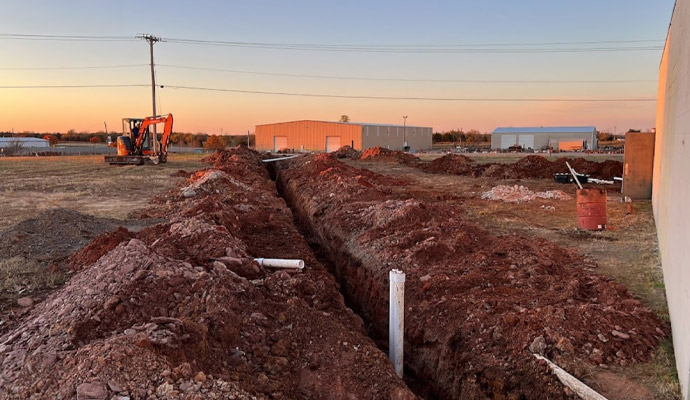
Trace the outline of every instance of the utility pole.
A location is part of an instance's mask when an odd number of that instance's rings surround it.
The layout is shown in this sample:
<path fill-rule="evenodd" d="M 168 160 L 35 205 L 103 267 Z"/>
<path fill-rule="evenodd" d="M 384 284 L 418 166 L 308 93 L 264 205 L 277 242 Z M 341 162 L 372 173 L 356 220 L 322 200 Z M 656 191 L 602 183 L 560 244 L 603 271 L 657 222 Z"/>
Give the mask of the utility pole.
<path fill-rule="evenodd" d="M 150 63 L 152 86 L 152 96 L 153 112 L 152 116 L 157 116 L 156 105 L 156 89 L 155 79 L 154 60 L 153 45 L 157 42 L 162 41 L 162 39 L 148 34 L 143 34 L 136 37 L 146 40 L 149 44 L 150 50 Z M 153 126 L 153 137 L 149 139 L 151 139 L 152 150 L 154 154 L 158 154 L 158 140 L 157 133 L 156 124 L 152 124 Z"/>
<path fill-rule="evenodd" d="M 406 119 L 409 117 L 406 115 L 403 116 L 404 121 L 403 136 L 403 151 L 405 151 L 406 146 L 407 148 L 406 133 Z"/>

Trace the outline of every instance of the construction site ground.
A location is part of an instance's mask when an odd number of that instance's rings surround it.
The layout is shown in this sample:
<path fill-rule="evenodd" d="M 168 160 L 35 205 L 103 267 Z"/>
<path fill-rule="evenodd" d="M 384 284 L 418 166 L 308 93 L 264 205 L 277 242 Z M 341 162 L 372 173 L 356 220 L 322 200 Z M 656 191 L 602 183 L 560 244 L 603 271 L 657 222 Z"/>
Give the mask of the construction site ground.
<path fill-rule="evenodd" d="M 544 333 L 548 347 L 577 376 L 610 399 L 675 399 L 680 397 L 668 326 L 668 316 L 650 201 L 637 201 L 629 215 L 616 190 L 608 191 L 608 231 L 588 232 L 576 230 L 574 185 L 559 185 L 548 179 L 504 179 L 425 172 L 421 166 L 439 155 L 423 155 L 418 163 L 343 159 L 336 162 L 355 169 L 343 169 L 323 155 L 266 170 L 258 154 L 237 148 L 201 162 L 201 155 L 174 155 L 166 165 L 143 167 L 105 165 L 101 156 L 17 158 L 0 161 L 2 218 L 0 222 L 0 398 L 171 398 L 372 398 L 411 399 L 414 394 L 423 398 L 449 398 L 443 382 L 439 391 L 415 373 L 400 381 L 385 358 L 386 345 L 376 327 L 386 294 L 374 286 L 367 288 L 367 299 L 381 297 L 381 304 L 357 304 L 338 270 L 343 253 L 333 253 L 316 238 L 319 227 L 310 227 L 299 201 L 284 184 L 306 178 L 305 185 L 326 198 L 311 223 L 336 222 L 320 218 L 349 194 L 372 205 L 368 215 L 378 221 L 397 205 L 414 211 L 421 203 L 438 206 L 443 216 L 455 211 L 470 237 L 513 235 L 567 249 L 552 260 L 587 266 L 583 276 L 594 273 L 628 288 L 608 297 L 626 300 L 625 310 L 639 318 L 641 340 L 609 337 L 593 345 L 604 349 L 603 359 L 574 367 L 575 361 L 602 350 L 572 348 L 569 341 L 555 343 Z M 463 383 L 465 398 L 543 398 L 577 398 L 538 364 L 525 364 L 515 352 L 486 381 L 469 382 L 459 371 L 452 384 Z M 383 257 L 394 248 L 412 257 L 395 236 L 412 247 L 433 246 L 419 253 L 435 266 L 444 259 L 427 235 L 406 231 L 417 219 L 388 231 L 367 231 L 363 236 L 379 247 L 383 233 L 395 239 L 395 246 L 378 248 Z M 438 279 L 436 268 L 433 276 L 409 274 L 411 299 L 442 308 L 446 299 L 420 298 L 415 289 L 434 297 Z M 303 273 L 269 270 L 250 261 L 262 257 L 303 258 L 308 265 Z M 507 202 L 481 197 L 501 184 L 496 194 L 515 189 L 550 195 L 525 201 Z M 477 163 L 512 163 L 524 156 L 510 155 L 469 155 Z M 510 336 L 503 319 L 488 331 L 502 344 Z M 501 302 L 478 303 L 482 316 Z M 587 156 L 592 161 L 621 160 L 620 156 Z M 505 376 L 506 370 L 526 379 L 522 385 Z M 309 180 L 308 175 L 322 161 L 325 169 Z M 636 331 L 625 318 L 611 322 Z M 553 198 L 554 191 L 562 191 L 572 199 Z M 637 308 L 646 306 L 654 312 L 652 317 Z M 461 357 L 462 368 L 475 362 Z M 520 337 L 535 346 L 533 336 Z M 594 281 L 607 294 L 605 282 Z M 584 341 L 571 338 L 575 346 Z"/>
<path fill-rule="evenodd" d="M 621 202 L 620 185 L 588 185 L 607 188 L 607 208 L 609 229 L 602 231 L 583 231 L 577 229 L 575 184 L 559 184 L 549 179 L 502 179 L 425 173 L 416 165 L 386 162 L 372 162 L 344 159 L 345 163 L 405 182 L 405 185 L 393 186 L 392 191 L 401 197 L 441 201 L 457 208 L 464 216 L 478 225 L 497 234 L 515 233 L 532 237 L 539 237 L 567 248 L 573 248 L 597 265 L 596 272 L 628 287 L 630 292 L 653 310 L 667 324 L 669 319 L 657 242 L 656 232 L 650 200 L 634 201 L 632 214 L 626 214 L 626 205 Z M 669 337 L 663 340 L 650 362 L 632 365 L 625 368 L 591 368 L 584 380 L 612 399 L 652 398 L 659 399 L 677 399 L 680 395 L 671 341 Z M 535 192 L 561 190 L 572 196 L 571 200 L 538 199 L 521 202 L 507 202 L 482 199 L 482 195 L 498 185 L 523 186 Z M 526 156 L 522 154 L 468 154 L 467 156 L 479 164 L 494 163 L 513 163 Z M 584 155 L 585 159 L 595 161 L 614 160 L 622 162 L 622 155 Z M 418 157 L 425 162 L 430 162 L 442 156 L 437 154 L 426 154 Z M 544 158 L 553 161 L 560 157 L 583 156 L 570 154 L 564 155 L 553 154 Z"/>

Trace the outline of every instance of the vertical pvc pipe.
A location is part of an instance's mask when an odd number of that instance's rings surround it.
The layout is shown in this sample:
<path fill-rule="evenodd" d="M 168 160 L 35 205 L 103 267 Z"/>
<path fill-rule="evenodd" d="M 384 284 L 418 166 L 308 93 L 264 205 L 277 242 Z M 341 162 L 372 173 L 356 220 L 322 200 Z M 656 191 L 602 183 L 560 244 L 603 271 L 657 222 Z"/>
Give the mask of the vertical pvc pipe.
<path fill-rule="evenodd" d="M 393 364 L 397 375 L 401 378 L 403 377 L 403 355 L 404 333 L 404 294 L 405 274 L 399 270 L 394 269 L 389 272 L 389 282 L 390 286 L 389 293 L 389 357 Z"/>

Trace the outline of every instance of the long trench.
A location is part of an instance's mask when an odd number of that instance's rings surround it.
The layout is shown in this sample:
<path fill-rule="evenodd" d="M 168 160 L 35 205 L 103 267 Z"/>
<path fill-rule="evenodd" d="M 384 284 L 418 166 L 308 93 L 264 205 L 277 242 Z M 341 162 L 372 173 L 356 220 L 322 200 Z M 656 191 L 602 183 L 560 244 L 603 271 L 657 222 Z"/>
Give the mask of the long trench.
<path fill-rule="evenodd" d="M 382 351 L 388 354 L 388 336 L 376 328 L 369 308 L 358 292 L 367 288 L 353 288 L 353 279 L 348 279 L 343 269 L 364 271 L 359 265 L 359 261 L 351 257 L 344 249 L 335 252 L 327 250 L 326 245 L 312 221 L 307 217 L 307 213 L 299 208 L 296 200 L 287 194 L 278 176 L 279 172 L 278 163 L 268 163 L 267 167 L 270 177 L 275 183 L 278 194 L 283 198 L 293 214 L 294 221 L 300 233 L 306 240 L 317 260 L 324 265 L 337 282 L 342 295 L 348 308 L 354 311 L 365 323 L 367 334 Z M 417 376 L 414 371 L 404 365 L 403 379 L 406 384 L 418 397 L 430 400 L 439 398 L 433 391 L 432 387 L 426 379 Z"/>

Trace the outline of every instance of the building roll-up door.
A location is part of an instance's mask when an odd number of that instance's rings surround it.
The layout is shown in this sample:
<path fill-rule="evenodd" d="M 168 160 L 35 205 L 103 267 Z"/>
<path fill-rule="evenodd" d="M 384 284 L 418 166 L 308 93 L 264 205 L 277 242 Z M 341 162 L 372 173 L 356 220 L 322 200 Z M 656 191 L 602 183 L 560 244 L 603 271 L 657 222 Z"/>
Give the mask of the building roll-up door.
<path fill-rule="evenodd" d="M 337 150 L 341 147 L 341 137 L 339 136 L 327 136 L 326 139 L 326 151 L 329 152 L 333 152 Z"/>
<path fill-rule="evenodd" d="M 534 135 L 526 135 L 520 134 L 519 137 L 519 142 L 518 144 L 524 149 L 534 149 Z"/>
<path fill-rule="evenodd" d="M 274 136 L 274 151 L 277 152 L 280 150 L 285 149 L 287 148 L 288 144 L 287 136 Z"/>
<path fill-rule="evenodd" d="M 501 148 L 503 149 L 507 149 L 510 147 L 515 145 L 517 141 L 517 135 L 501 135 Z"/>

